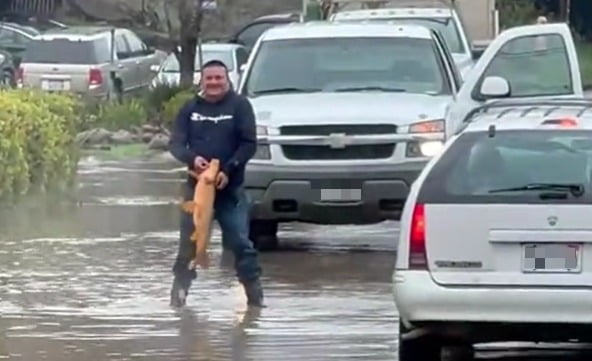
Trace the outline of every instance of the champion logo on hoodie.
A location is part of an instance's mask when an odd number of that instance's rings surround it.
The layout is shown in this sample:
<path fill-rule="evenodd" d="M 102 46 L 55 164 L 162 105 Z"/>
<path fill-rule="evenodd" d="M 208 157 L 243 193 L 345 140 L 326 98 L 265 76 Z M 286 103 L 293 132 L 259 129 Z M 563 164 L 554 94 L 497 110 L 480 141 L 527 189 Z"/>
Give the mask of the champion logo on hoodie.
<path fill-rule="evenodd" d="M 224 114 L 216 116 L 207 116 L 196 112 L 192 112 L 190 118 L 193 121 L 210 121 L 216 123 L 217 123 L 224 120 L 231 120 L 233 119 L 233 115 Z"/>

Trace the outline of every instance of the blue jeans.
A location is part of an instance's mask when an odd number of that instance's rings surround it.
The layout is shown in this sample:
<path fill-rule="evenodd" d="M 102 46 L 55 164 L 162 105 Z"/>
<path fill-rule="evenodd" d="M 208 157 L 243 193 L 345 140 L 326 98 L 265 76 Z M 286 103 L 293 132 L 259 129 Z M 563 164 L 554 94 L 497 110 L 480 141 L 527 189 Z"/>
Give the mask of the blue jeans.
<path fill-rule="evenodd" d="M 249 223 L 250 201 L 243 188 L 237 188 L 217 193 L 214 207 L 214 218 L 218 223 L 222 231 L 224 247 L 233 252 L 236 274 L 240 282 L 245 283 L 259 278 L 261 274 L 261 268 L 258 261 L 258 254 L 249 238 Z M 195 254 L 195 243 L 189 239 L 194 230 L 192 215 L 181 210 L 180 238 L 178 254 L 173 269 L 174 274 L 183 285 L 188 288 L 192 280 L 196 278 L 196 271 L 187 269 Z M 186 184 L 184 195 L 185 200 L 193 199 L 194 188 Z"/>

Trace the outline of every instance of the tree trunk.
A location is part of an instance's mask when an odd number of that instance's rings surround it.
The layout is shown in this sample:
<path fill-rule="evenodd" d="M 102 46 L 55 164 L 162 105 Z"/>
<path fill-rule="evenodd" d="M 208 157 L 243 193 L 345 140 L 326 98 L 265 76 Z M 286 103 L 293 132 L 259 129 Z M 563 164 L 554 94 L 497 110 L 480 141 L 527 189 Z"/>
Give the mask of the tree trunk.
<path fill-rule="evenodd" d="M 193 82 L 195 69 L 196 47 L 197 47 L 201 20 L 201 0 L 179 0 L 180 39 L 181 52 L 178 57 L 180 65 L 180 85 L 183 87 L 189 87 L 193 86 Z"/>
<path fill-rule="evenodd" d="M 197 37 L 194 35 L 185 33 L 182 29 L 181 34 L 181 39 L 180 43 L 181 47 L 181 52 L 179 57 L 180 69 L 180 85 L 183 87 L 189 87 L 193 86 L 195 67 L 196 50 L 197 42 Z"/>

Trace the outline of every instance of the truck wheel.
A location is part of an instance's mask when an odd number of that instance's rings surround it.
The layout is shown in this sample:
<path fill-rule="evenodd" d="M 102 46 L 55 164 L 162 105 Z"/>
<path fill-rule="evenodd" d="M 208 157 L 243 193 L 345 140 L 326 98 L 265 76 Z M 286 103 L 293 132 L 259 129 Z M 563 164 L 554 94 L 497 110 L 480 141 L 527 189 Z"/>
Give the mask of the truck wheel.
<path fill-rule="evenodd" d="M 279 242 L 277 236 L 278 226 L 278 222 L 273 221 L 261 220 L 250 220 L 250 226 L 249 237 L 253 243 L 255 248 L 260 251 L 266 251 L 273 250 L 277 249 Z"/>
<path fill-rule="evenodd" d="M 423 336 L 415 339 L 403 340 L 401 335 L 407 331 L 404 325 L 399 320 L 398 351 L 398 361 L 441 361 L 443 345 L 436 337 L 427 336 Z"/>

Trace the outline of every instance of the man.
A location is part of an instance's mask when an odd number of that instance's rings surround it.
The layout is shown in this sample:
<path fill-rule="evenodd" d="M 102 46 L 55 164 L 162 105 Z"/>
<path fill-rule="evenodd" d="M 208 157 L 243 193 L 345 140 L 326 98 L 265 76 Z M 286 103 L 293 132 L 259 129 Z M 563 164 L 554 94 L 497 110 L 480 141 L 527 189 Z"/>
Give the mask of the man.
<path fill-rule="evenodd" d="M 220 226 L 225 244 L 234 254 L 237 277 L 244 287 L 249 305 L 263 307 L 263 293 L 260 281 L 261 269 L 258 262 L 257 253 L 248 237 L 249 231 L 249 201 L 242 186 L 246 164 L 256 151 L 256 127 L 253 109 L 248 99 L 231 90 L 226 65 L 220 61 L 212 60 L 202 65 L 201 92 L 181 109 L 175 121 L 170 143 L 170 150 L 174 157 L 199 174 L 207 168 L 210 160 L 215 158 L 220 160 L 221 170 L 216 179 L 217 192 L 214 207 L 214 217 Z M 188 268 L 195 254 L 195 243 L 189 239 L 194 229 L 192 215 L 182 212 L 181 219 L 179 249 L 173 269 L 174 279 L 171 291 L 171 305 L 177 307 L 184 306 L 192 280 L 196 278 L 196 271 Z M 192 177 L 188 176 L 183 199 L 188 200 L 192 199 L 196 182 Z"/>

